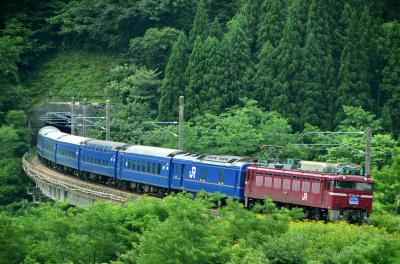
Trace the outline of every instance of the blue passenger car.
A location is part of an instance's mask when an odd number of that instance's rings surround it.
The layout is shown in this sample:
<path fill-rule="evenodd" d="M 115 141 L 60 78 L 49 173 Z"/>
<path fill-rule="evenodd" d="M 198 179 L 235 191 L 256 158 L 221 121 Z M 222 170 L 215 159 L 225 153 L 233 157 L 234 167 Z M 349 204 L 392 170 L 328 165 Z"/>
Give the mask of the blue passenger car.
<path fill-rule="evenodd" d="M 45 130 L 43 129 L 42 133 L 42 137 L 38 140 L 38 144 L 40 141 L 41 147 L 41 157 L 42 157 L 46 159 L 55 163 L 57 163 L 56 155 L 57 147 L 57 141 L 61 138 L 65 136 L 68 136 L 68 134 L 61 132 L 56 128 L 55 128 L 51 130 L 50 127 L 44 127 L 49 129 Z"/>
<path fill-rule="evenodd" d="M 219 192 L 229 197 L 241 200 L 244 196 L 244 188 L 245 170 L 249 165 L 248 158 L 232 156 L 219 156 L 209 155 L 187 154 L 174 156 L 172 163 L 171 189 L 181 190 L 191 192 L 197 192 L 201 190 L 204 190 L 212 193 Z"/>
<path fill-rule="evenodd" d="M 41 128 L 38 133 L 37 140 L 37 154 L 41 157 L 43 157 L 44 153 L 43 155 L 44 148 L 43 147 L 44 139 L 46 135 L 47 134 L 51 132 L 59 132 L 59 129 L 56 128 L 51 126 L 47 126 L 42 128 Z"/>
<path fill-rule="evenodd" d="M 137 145 L 127 147 L 125 150 L 121 150 L 119 157 L 120 161 L 117 170 L 118 174 L 117 175 L 118 179 L 138 183 L 150 185 L 169 189 L 170 185 L 170 174 L 171 160 L 173 156 L 183 152 L 175 149 L 170 149 Z"/>
<path fill-rule="evenodd" d="M 79 164 L 80 148 L 81 144 L 84 144 L 87 140 L 88 142 L 89 138 L 77 136 L 69 135 L 60 138 L 57 142 L 57 164 L 63 165 L 74 169 L 79 170 Z"/>
<path fill-rule="evenodd" d="M 106 176 L 116 178 L 116 166 L 118 157 L 118 153 L 121 148 L 128 146 L 127 144 L 118 142 L 107 141 L 91 139 L 84 143 L 81 147 L 80 160 L 80 170 L 87 172 Z"/>

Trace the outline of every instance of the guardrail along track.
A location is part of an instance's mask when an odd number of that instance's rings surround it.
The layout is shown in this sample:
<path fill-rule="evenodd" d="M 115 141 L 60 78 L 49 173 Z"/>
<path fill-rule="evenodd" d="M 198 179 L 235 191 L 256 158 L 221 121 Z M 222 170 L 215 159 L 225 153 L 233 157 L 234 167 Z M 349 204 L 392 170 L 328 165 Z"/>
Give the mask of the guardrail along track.
<path fill-rule="evenodd" d="M 44 183 L 51 186 L 67 191 L 78 194 L 98 200 L 108 200 L 113 202 L 122 203 L 126 202 L 127 199 L 133 199 L 138 197 L 141 195 L 117 189 L 107 186 L 85 181 L 65 175 L 49 168 L 42 164 L 37 157 L 31 160 L 27 160 L 27 155 L 25 154 L 22 159 L 22 166 L 25 172 L 33 181 L 39 185 Z"/>

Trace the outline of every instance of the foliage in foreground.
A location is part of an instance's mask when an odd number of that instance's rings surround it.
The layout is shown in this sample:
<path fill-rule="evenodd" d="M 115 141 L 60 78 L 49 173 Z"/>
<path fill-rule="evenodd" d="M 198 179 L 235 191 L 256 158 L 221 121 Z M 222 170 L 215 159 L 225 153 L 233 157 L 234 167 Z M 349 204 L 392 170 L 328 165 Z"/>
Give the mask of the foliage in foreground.
<path fill-rule="evenodd" d="M 298 213 L 283 209 L 277 210 L 270 201 L 252 211 L 245 210 L 240 203 L 231 201 L 217 213 L 209 210 L 212 205 L 209 199 L 200 198 L 192 200 L 185 193 L 166 197 L 162 200 L 148 197 L 142 197 L 123 206 L 119 206 L 101 202 L 96 203 L 87 211 L 61 204 L 43 204 L 38 207 L 27 206 L 11 215 L 3 212 L 0 216 L 0 259 L 5 263 L 100 263 L 111 262 L 115 264 L 130 263 L 310 263 L 342 263 L 350 260 L 354 263 L 389 263 L 399 258 L 397 250 L 400 242 L 397 233 L 389 234 L 382 228 L 351 225 L 346 223 L 326 224 L 315 222 L 297 222 L 291 217 Z"/>

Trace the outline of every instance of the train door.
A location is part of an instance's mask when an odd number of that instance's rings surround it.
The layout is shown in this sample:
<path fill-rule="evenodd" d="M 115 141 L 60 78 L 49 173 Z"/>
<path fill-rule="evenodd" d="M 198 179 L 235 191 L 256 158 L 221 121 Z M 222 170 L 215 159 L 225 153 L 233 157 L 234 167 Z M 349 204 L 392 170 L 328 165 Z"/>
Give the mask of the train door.
<path fill-rule="evenodd" d="M 322 182 L 323 188 L 321 196 L 321 203 L 322 205 L 326 205 L 327 201 L 328 194 L 330 187 L 330 181 L 328 180 L 323 180 Z"/>
<path fill-rule="evenodd" d="M 186 167 L 186 164 L 181 164 L 180 169 L 180 185 L 183 189 L 184 187 L 184 179 Z"/>
<path fill-rule="evenodd" d="M 248 190 L 248 194 L 250 194 L 252 190 L 251 183 L 251 176 L 252 170 L 246 170 L 245 186 L 246 190 Z"/>
<path fill-rule="evenodd" d="M 172 179 L 171 184 L 173 188 L 179 189 L 183 189 L 184 185 L 184 178 L 187 165 L 185 164 L 173 162 L 172 175 Z"/>
<path fill-rule="evenodd" d="M 117 179 L 122 178 L 122 174 L 123 162 L 123 155 L 121 152 L 117 151 L 115 151 L 110 161 L 110 164 L 114 164 L 115 171 L 114 172 L 115 175 Z"/>

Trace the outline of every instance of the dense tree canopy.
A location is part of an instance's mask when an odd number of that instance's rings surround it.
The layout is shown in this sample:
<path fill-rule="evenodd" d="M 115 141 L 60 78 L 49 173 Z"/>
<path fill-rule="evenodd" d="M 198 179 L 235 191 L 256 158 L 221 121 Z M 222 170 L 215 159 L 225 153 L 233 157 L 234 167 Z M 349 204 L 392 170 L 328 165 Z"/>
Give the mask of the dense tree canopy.
<path fill-rule="evenodd" d="M 399 215 L 400 161 L 399 151 L 400 115 L 400 3 L 388 0 L 344 1 L 321 0 L 131 0 L 127 1 L 105 0 L 54 0 L 20 1 L 4 0 L 0 12 L 0 242 L 0 263 L 154 263 L 395 263 L 399 262 Z M 143 121 L 176 121 L 178 116 L 178 96 L 185 95 L 185 149 L 192 152 L 249 156 L 261 158 L 270 157 L 268 146 L 280 147 L 271 150 L 274 157 L 311 159 L 326 161 L 363 164 L 365 144 L 362 136 L 336 135 L 331 139 L 342 144 L 324 148 L 302 149 L 297 143 L 326 143 L 327 137 L 305 135 L 300 132 L 323 131 L 363 131 L 368 127 L 372 128 L 372 165 L 375 182 L 373 226 L 360 226 L 338 223 L 296 222 L 303 215 L 297 210 L 276 209 L 270 200 L 247 211 L 239 202 L 227 200 L 226 206 L 216 212 L 209 210 L 218 198 L 203 194 L 193 200 L 185 194 L 171 195 L 161 200 L 146 197 L 120 206 L 96 202 L 88 211 L 61 204 L 50 203 L 38 206 L 23 201 L 28 180 L 21 168 L 21 156 L 28 151 L 32 143 L 31 117 L 34 104 L 48 97 L 50 93 L 69 97 L 75 93 L 83 93 L 94 103 L 104 96 L 112 100 L 112 139 L 124 142 L 176 148 L 176 126 L 164 127 L 162 131 L 148 125 Z M 91 128 L 88 134 L 103 139 L 102 133 Z"/>

